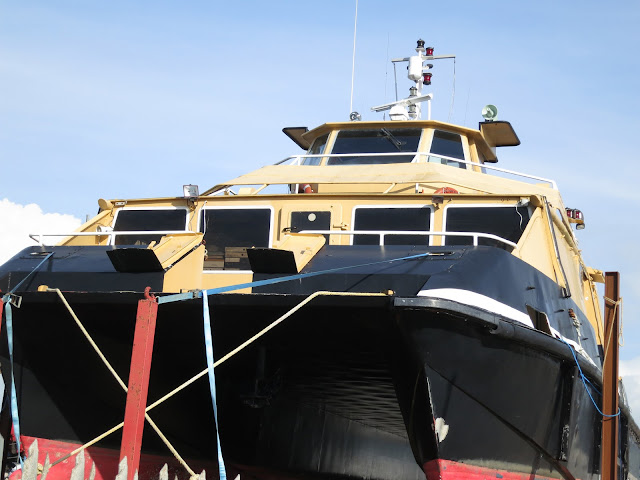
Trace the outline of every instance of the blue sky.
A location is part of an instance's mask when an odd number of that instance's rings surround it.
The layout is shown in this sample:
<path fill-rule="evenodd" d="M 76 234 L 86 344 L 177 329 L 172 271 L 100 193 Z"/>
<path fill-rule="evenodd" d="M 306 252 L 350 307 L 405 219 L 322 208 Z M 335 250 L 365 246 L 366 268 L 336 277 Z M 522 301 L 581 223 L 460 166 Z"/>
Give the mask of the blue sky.
<path fill-rule="evenodd" d="M 294 2 L 114 1 L 0 1 L 0 197 L 18 205 L 37 204 L 45 214 L 66 214 L 82 218 L 97 211 L 97 199 L 180 195 L 182 184 L 195 183 L 204 188 L 299 151 L 280 131 L 285 126 L 312 126 L 348 118 L 355 1 Z M 457 54 L 453 122 L 476 127 L 482 107 L 489 102 L 498 106 L 500 119 L 511 121 L 523 145 L 501 151 L 499 166 L 556 179 L 567 205 L 584 211 L 587 228 L 578 235 L 588 266 L 622 272 L 625 344 L 621 354 L 628 372 L 637 375 L 640 395 L 640 255 L 635 243 L 639 232 L 635 215 L 640 208 L 636 141 L 640 127 L 638 85 L 640 4 L 636 1 L 601 2 L 589 1 L 488 1 L 426 2 L 359 0 L 354 107 L 367 119 L 381 118 L 369 108 L 393 99 L 393 70 L 388 58 L 411 55 L 417 39 L 422 38 L 440 54 Z M 446 121 L 450 113 L 454 63 L 440 60 L 433 69 L 434 118 Z M 399 95 L 405 96 L 410 85 L 399 68 Z"/>

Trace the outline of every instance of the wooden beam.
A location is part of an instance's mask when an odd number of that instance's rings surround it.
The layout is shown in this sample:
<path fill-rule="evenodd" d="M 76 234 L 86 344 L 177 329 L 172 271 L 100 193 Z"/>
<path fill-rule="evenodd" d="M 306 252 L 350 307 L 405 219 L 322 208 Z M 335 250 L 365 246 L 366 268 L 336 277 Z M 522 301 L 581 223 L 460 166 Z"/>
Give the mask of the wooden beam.
<path fill-rule="evenodd" d="M 619 306 L 620 294 L 620 276 L 618 272 L 605 272 L 605 325 L 604 344 L 602 410 L 604 414 L 602 422 L 601 470 L 602 480 L 617 480 L 618 434 L 619 423 L 616 415 L 619 410 L 618 385 L 619 377 L 619 322 L 620 310 Z"/>
<path fill-rule="evenodd" d="M 132 480 L 139 467 L 149 381 L 155 332 L 158 306 L 157 300 L 153 295 L 149 295 L 150 288 L 148 286 L 145 290 L 145 299 L 139 301 L 138 306 L 131 361 L 123 430 L 120 457 L 121 462 L 126 456 L 128 466 L 127 473 L 128 480 Z"/>

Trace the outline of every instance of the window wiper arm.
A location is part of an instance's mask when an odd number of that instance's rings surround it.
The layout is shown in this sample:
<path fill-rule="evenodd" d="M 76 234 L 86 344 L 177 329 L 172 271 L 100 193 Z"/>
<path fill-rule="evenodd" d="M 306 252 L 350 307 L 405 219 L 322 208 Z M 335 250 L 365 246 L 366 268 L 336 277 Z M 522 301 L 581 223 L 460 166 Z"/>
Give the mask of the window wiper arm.
<path fill-rule="evenodd" d="M 407 142 L 405 142 L 401 141 L 391 134 L 391 132 L 387 129 L 382 127 L 381 131 L 384 135 L 386 139 L 390 141 L 397 149 L 398 151 L 402 151 L 402 146 L 406 145 Z"/>

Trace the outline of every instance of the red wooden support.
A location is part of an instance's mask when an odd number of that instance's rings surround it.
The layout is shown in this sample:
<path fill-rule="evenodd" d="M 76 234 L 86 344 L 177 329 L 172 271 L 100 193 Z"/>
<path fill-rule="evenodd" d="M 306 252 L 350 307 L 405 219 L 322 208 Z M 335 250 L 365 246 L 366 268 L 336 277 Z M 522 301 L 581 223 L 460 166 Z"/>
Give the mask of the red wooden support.
<path fill-rule="evenodd" d="M 150 287 L 146 287 L 145 292 L 145 299 L 139 301 L 138 306 L 129 378 L 120 456 L 121 461 L 126 455 L 128 467 L 128 480 L 132 480 L 139 465 L 149 381 L 155 332 L 158 305 L 157 300 L 153 295 L 149 295 Z"/>
<path fill-rule="evenodd" d="M 619 405 L 618 390 L 619 368 L 619 325 L 620 307 L 618 303 L 620 299 L 620 274 L 616 272 L 605 272 L 605 323 L 603 371 L 603 396 L 602 411 L 605 415 L 602 422 L 601 472 L 603 480 L 617 480 L 618 438 L 618 417 L 614 416 L 618 411 Z"/>

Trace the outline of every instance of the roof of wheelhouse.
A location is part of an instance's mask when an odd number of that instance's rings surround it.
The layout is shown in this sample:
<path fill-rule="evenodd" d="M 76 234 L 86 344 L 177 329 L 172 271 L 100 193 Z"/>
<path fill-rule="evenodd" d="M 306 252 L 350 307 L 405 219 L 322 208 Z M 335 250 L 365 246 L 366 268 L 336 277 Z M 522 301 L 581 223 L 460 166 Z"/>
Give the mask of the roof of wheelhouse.
<path fill-rule="evenodd" d="M 479 151 L 484 157 L 486 162 L 494 163 L 498 161 L 495 151 L 495 147 L 502 146 L 518 146 L 520 142 L 510 123 L 505 121 L 480 122 L 479 130 L 434 120 L 405 120 L 401 121 L 368 121 L 346 122 L 332 122 L 323 124 L 311 130 L 301 127 L 286 128 L 282 130 L 297 144 L 304 149 L 308 149 L 314 140 L 333 131 L 348 130 L 365 130 L 385 128 L 412 128 L 442 130 L 460 134 L 476 145 Z"/>

